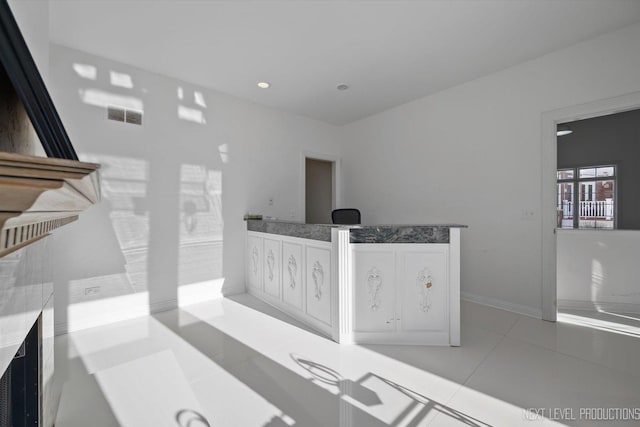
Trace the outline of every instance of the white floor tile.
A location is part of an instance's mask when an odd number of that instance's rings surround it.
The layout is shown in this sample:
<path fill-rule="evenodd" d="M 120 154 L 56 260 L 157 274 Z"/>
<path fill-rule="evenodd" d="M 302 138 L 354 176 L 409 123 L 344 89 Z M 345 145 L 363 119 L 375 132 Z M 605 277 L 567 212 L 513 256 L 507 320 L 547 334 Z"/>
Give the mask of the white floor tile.
<path fill-rule="evenodd" d="M 602 425 L 602 422 L 590 422 L 580 418 L 580 408 L 598 408 L 615 407 L 636 408 L 640 407 L 640 381 L 635 377 L 626 375 L 605 367 L 507 337 L 496 348 L 478 368 L 468 381 L 446 405 L 491 425 L 530 425 L 525 408 L 545 408 L 548 416 L 550 408 L 561 410 L 568 410 L 574 419 L 555 419 L 560 423 L 570 425 Z M 638 425 L 636 421 L 629 423 L 612 423 L 606 425 Z"/>
<path fill-rule="evenodd" d="M 461 300 L 461 323 L 485 329 L 501 335 L 506 335 L 516 322 L 522 316 L 514 313 L 483 305 L 478 304 L 464 300 Z"/>
<path fill-rule="evenodd" d="M 88 374 L 66 381 L 63 387 L 55 425 L 59 427 L 117 427 L 120 425 L 111 407 L 98 383 L 94 376 Z"/>
<path fill-rule="evenodd" d="M 522 340 L 564 354 L 609 367 L 633 375 L 640 376 L 640 363 L 638 363 L 640 354 L 640 336 L 635 336 L 605 331 L 589 327 L 566 323 L 559 321 L 554 323 L 526 317 L 522 317 L 511 330 L 507 336 Z"/>
<path fill-rule="evenodd" d="M 409 364 L 419 369 L 427 371 L 461 384 L 467 380 L 477 367 L 487 356 L 503 337 L 503 336 L 484 329 L 475 327 L 464 322 L 461 326 L 461 347 L 435 346 L 401 346 L 379 345 L 366 345 L 365 347 L 398 361 Z"/>
<path fill-rule="evenodd" d="M 640 406 L 640 380 L 636 377 L 559 352 L 594 350 L 594 341 L 600 340 L 607 345 L 619 345 L 618 339 L 582 331 L 574 334 L 574 328 L 542 323 L 514 314 L 464 301 L 462 308 L 462 347 L 342 346 L 310 330 L 306 326 L 245 294 L 228 299 L 198 304 L 142 318 L 56 337 L 56 373 L 58 381 L 65 381 L 58 418 L 57 427 L 129 425 L 175 426 L 178 412 L 197 425 L 197 416 L 206 417 L 212 426 L 271 427 L 282 426 L 357 427 L 447 425 L 553 425 L 549 419 L 532 420 L 525 418 L 524 408 L 577 408 L 589 406 Z M 628 352 L 630 358 L 640 359 L 638 347 L 622 343 L 619 351 Z M 606 357 L 599 362 L 614 363 L 620 359 Z"/>

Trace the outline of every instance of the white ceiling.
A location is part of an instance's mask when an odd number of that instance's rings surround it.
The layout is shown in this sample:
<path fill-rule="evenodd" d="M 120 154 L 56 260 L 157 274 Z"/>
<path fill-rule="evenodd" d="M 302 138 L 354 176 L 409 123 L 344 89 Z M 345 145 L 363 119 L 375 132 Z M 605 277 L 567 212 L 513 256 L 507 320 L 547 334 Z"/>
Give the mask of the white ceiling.
<path fill-rule="evenodd" d="M 52 0 L 50 6 L 50 28 L 52 41 L 263 104 L 338 125 L 344 124 L 522 62 L 595 36 L 640 21 L 640 0 L 437 0 L 415 1 L 108 1 Z M 256 83 L 262 80 L 272 82 L 269 90 L 258 89 Z M 339 83 L 349 83 L 350 89 L 342 92 L 335 89 Z"/>

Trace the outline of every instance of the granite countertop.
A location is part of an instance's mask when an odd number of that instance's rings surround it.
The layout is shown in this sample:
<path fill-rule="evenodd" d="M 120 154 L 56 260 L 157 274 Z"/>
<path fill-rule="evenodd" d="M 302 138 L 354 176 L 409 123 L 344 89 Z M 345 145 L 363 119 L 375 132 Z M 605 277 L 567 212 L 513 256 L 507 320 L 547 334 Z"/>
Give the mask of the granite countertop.
<path fill-rule="evenodd" d="M 289 221 L 269 220 L 247 220 L 247 230 L 253 231 L 295 237 L 303 238 L 320 241 L 331 242 L 331 230 L 339 226 L 331 224 L 309 224 Z"/>
<path fill-rule="evenodd" d="M 330 224 L 312 224 L 296 221 L 291 221 L 276 219 L 263 219 L 261 220 L 249 219 L 245 221 L 265 222 L 264 223 L 284 224 L 319 227 L 342 228 L 356 229 L 367 228 L 400 228 L 405 227 L 409 228 L 422 227 L 457 228 L 468 228 L 468 225 L 456 224 L 382 224 L 364 224 L 352 225 Z"/>
<path fill-rule="evenodd" d="M 296 221 L 276 219 L 260 219 L 262 220 L 254 219 L 245 219 L 245 221 L 250 222 L 259 222 L 277 224 L 288 224 L 292 225 L 311 226 L 329 227 L 333 228 L 340 227 L 342 226 L 338 224 L 317 224 L 307 223 Z"/>
<path fill-rule="evenodd" d="M 348 225 L 343 227 L 354 228 L 402 228 L 404 227 L 409 228 L 424 227 L 455 228 L 468 228 L 468 225 L 456 224 L 362 224 L 358 225 Z"/>
<path fill-rule="evenodd" d="M 454 224 L 410 224 L 350 225 L 328 224 L 309 224 L 291 221 L 273 220 L 248 220 L 248 230 L 330 242 L 331 238 L 331 232 L 332 228 L 348 229 L 350 233 L 350 243 L 449 243 L 449 228 L 466 228 L 466 225 Z"/>

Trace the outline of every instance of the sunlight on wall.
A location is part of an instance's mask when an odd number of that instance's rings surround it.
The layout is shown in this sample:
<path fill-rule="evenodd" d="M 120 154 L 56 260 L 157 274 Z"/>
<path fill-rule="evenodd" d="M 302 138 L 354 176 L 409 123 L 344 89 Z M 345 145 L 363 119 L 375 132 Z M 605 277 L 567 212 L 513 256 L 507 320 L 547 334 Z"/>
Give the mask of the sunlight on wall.
<path fill-rule="evenodd" d="M 194 102 L 198 105 L 204 108 L 208 107 L 207 106 L 203 96 L 202 92 L 196 91 L 194 91 Z"/>
<path fill-rule="evenodd" d="M 83 325 L 96 324 L 92 319 L 107 319 L 103 312 L 114 310 L 113 301 L 122 301 L 122 314 L 112 316 L 111 322 L 128 318 L 127 310 L 137 314 L 152 313 L 222 296 L 222 289 L 243 289 L 243 272 L 235 264 L 230 269 L 233 280 L 225 279 L 223 252 L 222 165 L 228 162 L 230 147 L 218 139 L 223 135 L 230 141 L 226 130 L 205 126 L 209 118 L 208 106 L 219 101 L 206 89 L 124 64 L 57 46 L 53 57 L 58 89 L 56 97 L 69 121 L 71 136 L 82 142 L 77 148 L 83 160 L 101 164 L 102 202 L 78 223 L 77 232 L 60 241 L 68 244 L 76 239 L 87 239 L 88 243 L 78 246 L 74 253 L 62 255 L 56 285 L 61 297 L 57 299 L 59 312 L 68 314 L 69 330 L 81 329 Z M 128 111 L 145 112 L 145 125 L 135 128 L 108 121 L 111 106 L 125 109 L 125 123 Z M 59 315 L 59 332 L 66 330 L 67 316 Z M 242 242 L 231 242 L 225 249 L 234 253 Z M 86 263 L 73 263 L 78 256 Z"/>
<path fill-rule="evenodd" d="M 223 282 L 223 230 L 224 226 L 222 212 L 222 171 L 210 170 L 201 165 L 182 164 L 180 168 L 180 207 L 178 281 L 179 291 L 178 298 L 180 306 L 186 304 L 193 299 L 200 301 L 219 296 Z"/>
<path fill-rule="evenodd" d="M 189 121 L 200 124 L 206 124 L 206 120 L 202 111 L 194 108 L 190 108 L 182 105 L 178 105 L 177 113 L 179 118 L 183 120 Z"/>
<path fill-rule="evenodd" d="M 111 85 L 125 88 L 130 89 L 134 88 L 132 79 L 130 75 L 125 73 L 121 73 L 113 71 L 110 71 L 110 81 Z"/>
<path fill-rule="evenodd" d="M 125 267 L 129 281 L 136 292 L 148 290 L 147 275 L 147 262 L 149 239 L 149 213 L 146 203 L 149 169 L 147 160 L 127 158 L 107 155 L 87 155 L 92 161 L 102 164 L 101 174 L 103 201 L 110 204 L 110 210 L 109 214 L 116 237 L 125 260 Z"/>
<path fill-rule="evenodd" d="M 202 110 L 198 108 L 190 107 L 180 104 L 177 111 L 178 118 L 183 120 L 201 124 L 206 124 L 206 119 Z M 207 105 L 203 93 L 199 91 L 194 91 L 193 93 L 194 104 L 206 110 Z M 179 86 L 177 89 L 177 98 L 184 103 L 185 99 L 183 87 Z"/>
<path fill-rule="evenodd" d="M 139 292 L 110 297 L 98 296 L 98 298 L 89 301 L 85 300 L 80 302 L 70 303 L 67 309 L 67 330 L 63 332 L 75 331 L 111 323 L 116 319 L 119 321 L 127 319 L 132 319 L 150 314 L 150 310 L 148 302 L 148 292 Z M 104 288 L 112 288 L 114 281 L 112 276 L 105 276 L 103 277 L 94 277 L 87 279 L 87 283 L 92 286 L 102 283 L 108 285 Z M 70 283 L 70 287 L 73 287 L 74 283 Z"/>
<path fill-rule="evenodd" d="M 124 108 L 141 111 L 144 111 L 144 106 L 142 100 L 138 98 L 129 96 L 125 96 L 108 92 L 98 89 L 79 89 L 79 94 L 82 101 L 86 104 L 100 107 L 117 106 Z"/>
<path fill-rule="evenodd" d="M 605 278 L 605 274 L 602 265 L 598 260 L 594 259 L 592 260 L 591 277 L 591 301 L 600 301 L 603 293 L 603 287 Z"/>
<path fill-rule="evenodd" d="M 96 80 L 97 76 L 97 69 L 95 66 L 86 64 L 74 63 L 72 66 L 77 75 L 83 78 L 91 80 Z"/>
<path fill-rule="evenodd" d="M 218 146 L 218 150 L 222 163 L 227 164 L 229 161 L 229 145 L 226 143 Z"/>

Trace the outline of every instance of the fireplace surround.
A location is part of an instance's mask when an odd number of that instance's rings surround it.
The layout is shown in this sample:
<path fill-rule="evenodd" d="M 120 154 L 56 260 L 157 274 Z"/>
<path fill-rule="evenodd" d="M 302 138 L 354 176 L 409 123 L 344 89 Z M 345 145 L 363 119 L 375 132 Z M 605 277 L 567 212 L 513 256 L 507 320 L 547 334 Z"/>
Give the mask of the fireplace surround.
<path fill-rule="evenodd" d="M 42 348 L 41 315 L 31 328 L 25 339 L 22 343 L 6 371 L 0 379 L 0 427 L 23 427 L 40 425 L 42 410 L 42 374 L 41 370 Z"/>

